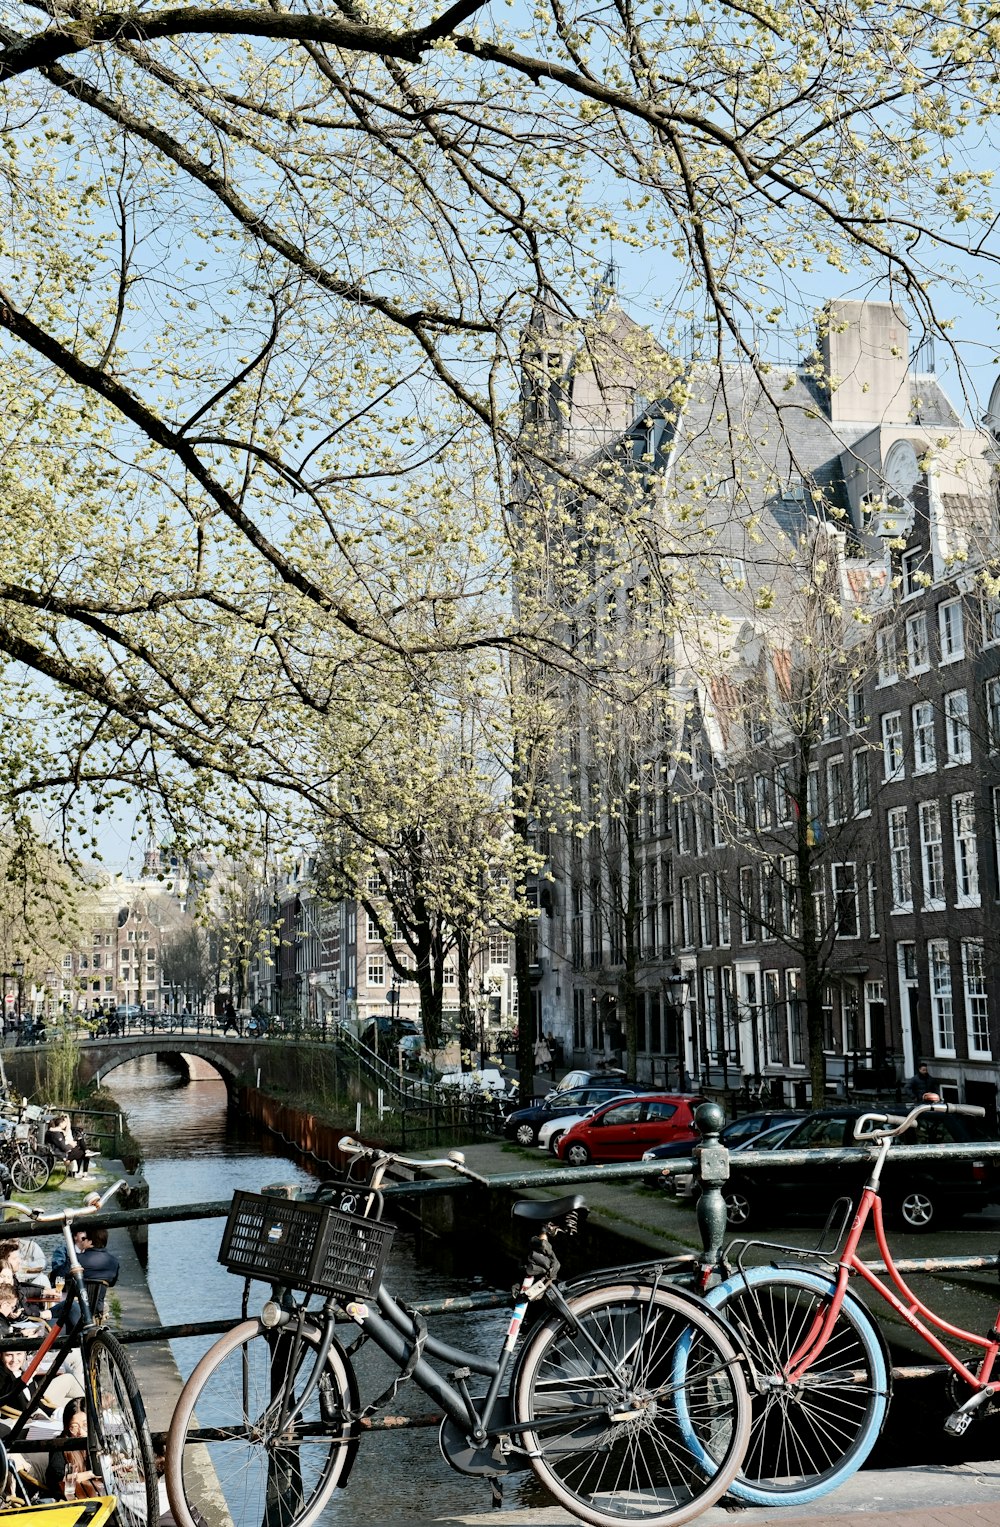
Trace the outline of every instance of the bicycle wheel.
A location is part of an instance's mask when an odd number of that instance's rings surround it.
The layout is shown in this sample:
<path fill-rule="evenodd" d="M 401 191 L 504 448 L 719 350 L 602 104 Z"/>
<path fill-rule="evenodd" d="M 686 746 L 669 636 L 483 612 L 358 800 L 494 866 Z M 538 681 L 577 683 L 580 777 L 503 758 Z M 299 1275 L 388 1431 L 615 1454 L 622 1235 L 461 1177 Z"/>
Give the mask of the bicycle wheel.
<path fill-rule="evenodd" d="M 118 1339 L 108 1330 L 99 1330 L 85 1342 L 86 1395 L 88 1411 L 88 1444 L 93 1472 L 103 1481 L 103 1492 L 116 1498 L 116 1518 L 121 1527 L 157 1527 L 159 1520 L 158 1484 L 153 1448 L 144 1407 L 129 1359 Z"/>
<path fill-rule="evenodd" d="M 752 1420 L 751 1439 L 731 1493 L 745 1502 L 760 1505 L 803 1505 L 837 1486 L 860 1468 L 877 1440 L 888 1406 L 889 1382 L 882 1344 L 869 1316 L 857 1300 L 847 1294 L 820 1355 L 796 1381 L 785 1378 L 788 1361 L 829 1309 L 835 1285 L 831 1278 L 802 1270 L 759 1267 L 733 1276 L 706 1295 L 706 1303 L 719 1310 L 743 1343 L 756 1373 L 757 1389 L 751 1383 Z"/>
<path fill-rule="evenodd" d="M 42 1155 L 31 1151 L 24 1150 L 17 1153 L 11 1163 L 10 1169 L 14 1187 L 21 1192 L 36 1192 L 44 1188 L 50 1178 L 50 1166 Z"/>
<path fill-rule="evenodd" d="M 589 1290 L 568 1300 L 573 1321 L 551 1316 L 527 1341 L 512 1388 L 516 1421 L 530 1423 L 522 1438 L 536 1476 L 574 1516 L 601 1527 L 621 1527 L 622 1523 L 681 1524 L 701 1513 L 724 1493 L 737 1471 L 749 1436 L 750 1402 L 739 1358 L 728 1336 L 703 1304 L 675 1290 L 627 1282 Z M 674 1370 L 677 1347 L 686 1341 L 685 1378 L 686 1427 L 681 1427 Z"/>
<path fill-rule="evenodd" d="M 166 1490 L 177 1527 L 232 1527 L 233 1522 L 262 1527 L 305 1527 L 314 1521 L 347 1471 L 357 1428 L 350 1415 L 355 1394 L 350 1367 L 338 1347 L 330 1348 L 319 1384 L 296 1419 L 282 1423 L 278 1414 L 282 1393 L 294 1404 L 313 1372 L 318 1348 L 316 1332 L 308 1329 L 297 1346 L 289 1335 L 266 1330 L 258 1320 L 249 1320 L 229 1331 L 204 1355 L 185 1385 L 172 1418 L 166 1446 Z"/>

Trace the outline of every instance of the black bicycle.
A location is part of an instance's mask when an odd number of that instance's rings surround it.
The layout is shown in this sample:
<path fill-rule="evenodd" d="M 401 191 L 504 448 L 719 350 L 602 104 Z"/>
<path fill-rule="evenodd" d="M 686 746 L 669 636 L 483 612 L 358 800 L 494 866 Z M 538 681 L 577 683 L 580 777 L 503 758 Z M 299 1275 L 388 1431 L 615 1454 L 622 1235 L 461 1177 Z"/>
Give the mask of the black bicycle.
<path fill-rule="evenodd" d="M 443 1412 L 438 1437 L 443 1458 L 460 1473 L 490 1479 L 497 1500 L 503 1476 L 530 1469 L 561 1505 L 580 1520 L 604 1527 L 633 1523 L 656 1527 L 689 1522 L 722 1495 L 739 1469 L 749 1435 L 750 1406 L 741 1354 L 724 1325 L 702 1302 L 668 1284 L 669 1263 L 609 1270 L 562 1288 L 552 1239 L 574 1231 L 587 1212 L 581 1196 L 515 1203 L 512 1214 L 536 1231 L 496 1359 L 485 1358 L 435 1339 L 420 1313 L 408 1311 L 381 1286 L 382 1267 L 394 1231 L 381 1221 L 380 1183 L 388 1165 L 445 1166 L 481 1182 L 456 1151 L 440 1162 L 413 1161 L 344 1139 L 340 1150 L 371 1165 L 369 1181 L 325 1185 L 320 1203 L 237 1192 L 219 1257 L 234 1273 L 272 1283 L 273 1293 L 258 1317 L 238 1323 L 207 1352 L 186 1382 L 170 1426 L 166 1450 L 166 1492 L 179 1527 L 310 1527 L 338 1486 L 346 1486 L 364 1427 L 410 1378 Z M 362 1406 L 351 1354 L 370 1339 L 398 1365 L 399 1375 L 379 1401 Z M 337 1321 L 352 1321 L 356 1340 L 349 1350 L 337 1335 Z"/>
<path fill-rule="evenodd" d="M 4 1439 L 7 1451 L 15 1450 L 26 1434 L 40 1401 L 73 1352 L 81 1354 L 87 1415 L 87 1445 L 91 1469 L 106 1493 L 117 1499 L 116 1516 L 122 1527 L 157 1527 L 159 1520 L 159 1494 L 153 1447 L 142 1399 L 128 1356 L 115 1334 L 101 1326 L 93 1311 L 102 1294 L 100 1283 L 87 1279 L 73 1241 L 73 1221 L 96 1213 L 126 1184 L 123 1178 L 107 1189 L 102 1198 L 93 1193 L 83 1205 L 46 1212 L 22 1203 L 12 1203 L 38 1230 L 47 1224 L 59 1224 L 68 1255 L 61 1317 L 52 1323 L 21 1374 L 27 1393 L 23 1413 L 11 1422 Z"/>

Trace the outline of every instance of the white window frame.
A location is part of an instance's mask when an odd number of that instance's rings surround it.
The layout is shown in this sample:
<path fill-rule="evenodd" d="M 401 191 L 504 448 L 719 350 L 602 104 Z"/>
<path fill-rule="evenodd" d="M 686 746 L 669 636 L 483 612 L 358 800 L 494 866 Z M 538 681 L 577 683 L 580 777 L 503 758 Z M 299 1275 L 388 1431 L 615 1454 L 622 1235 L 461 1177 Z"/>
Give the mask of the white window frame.
<path fill-rule="evenodd" d="M 945 728 L 947 764 L 951 766 L 971 762 L 971 732 L 969 720 L 968 692 L 964 688 L 945 693 L 944 700 Z"/>
<path fill-rule="evenodd" d="M 883 714 L 881 721 L 883 764 L 883 776 L 885 783 L 905 778 L 905 767 L 903 741 L 902 716 L 900 710 Z"/>
<path fill-rule="evenodd" d="M 366 958 L 366 986 L 371 987 L 382 987 L 386 986 L 385 963 L 385 958 L 384 954 L 368 954 Z"/>
<path fill-rule="evenodd" d="M 920 701 L 911 706 L 911 724 L 913 755 L 913 774 L 923 774 L 933 772 L 937 766 L 934 707 L 929 701 Z"/>
<path fill-rule="evenodd" d="M 841 753 L 826 760 L 827 806 L 827 822 L 832 825 L 844 822 L 848 814 L 848 799 L 845 760 Z"/>
<path fill-rule="evenodd" d="M 876 634 L 877 672 L 877 687 L 886 687 L 898 681 L 898 658 L 895 627 L 890 626 L 880 629 Z"/>
<path fill-rule="evenodd" d="M 930 651 L 926 612 L 922 611 L 907 618 L 905 624 L 905 631 L 908 673 L 912 675 L 928 671 L 930 667 Z"/>
<path fill-rule="evenodd" d="M 889 848 L 892 912 L 911 912 L 913 904 L 909 830 L 906 806 L 889 809 L 887 813 L 887 827 Z"/>
<path fill-rule="evenodd" d="M 859 748 L 851 755 L 851 795 L 854 814 L 856 818 L 863 818 L 871 815 L 871 780 L 868 748 Z"/>
<path fill-rule="evenodd" d="M 904 552 L 901 558 L 901 596 L 904 601 L 915 598 L 922 594 L 928 585 L 927 576 L 921 576 L 924 572 L 923 564 L 926 560 L 926 551 L 922 548 L 918 548 Z"/>
<path fill-rule="evenodd" d="M 969 1058 L 991 1060 L 989 1000 L 982 939 L 967 939 L 962 941 L 962 976 L 968 1050 Z"/>
<path fill-rule="evenodd" d="M 943 835 L 941 812 L 938 800 L 932 798 L 918 803 L 918 818 L 920 838 L 923 887 L 923 911 L 941 911 L 945 905 L 945 893 Z"/>
<path fill-rule="evenodd" d="M 987 681 L 984 690 L 986 725 L 988 747 L 991 752 L 996 752 L 1000 747 L 1000 676 Z"/>
<path fill-rule="evenodd" d="M 958 661 L 965 656 L 964 614 L 962 600 L 957 598 L 943 602 L 938 607 L 938 623 L 941 658 L 941 666 Z"/>
<path fill-rule="evenodd" d="M 977 834 L 974 796 L 973 792 L 966 792 L 952 797 L 952 821 L 956 883 L 956 907 L 979 906 L 981 900 Z"/>
<path fill-rule="evenodd" d="M 860 937 L 860 923 L 857 878 L 857 865 L 853 862 L 832 863 L 832 890 L 834 906 L 835 928 L 835 938 L 840 939 L 856 939 Z M 845 920 L 844 912 L 853 911 L 853 931 L 842 931 L 842 925 Z"/>
<path fill-rule="evenodd" d="M 928 961 L 928 977 L 930 986 L 933 1040 L 935 1057 L 954 1058 L 956 1054 L 955 1043 L 954 1004 L 949 947 L 947 940 L 932 940 L 927 943 Z"/>

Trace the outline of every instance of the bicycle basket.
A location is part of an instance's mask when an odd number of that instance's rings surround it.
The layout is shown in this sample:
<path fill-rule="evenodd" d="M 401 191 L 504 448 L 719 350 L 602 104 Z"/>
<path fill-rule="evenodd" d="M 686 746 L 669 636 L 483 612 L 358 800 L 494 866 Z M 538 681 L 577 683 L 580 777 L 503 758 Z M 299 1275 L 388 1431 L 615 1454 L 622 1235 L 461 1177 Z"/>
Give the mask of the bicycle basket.
<path fill-rule="evenodd" d="M 361 1299 L 374 1296 L 380 1285 L 383 1267 L 395 1231 L 392 1226 L 320 1204 L 272 1198 L 239 1190 L 234 1195 L 219 1254 L 219 1261 L 234 1273 L 312 1293 L 349 1295 Z"/>

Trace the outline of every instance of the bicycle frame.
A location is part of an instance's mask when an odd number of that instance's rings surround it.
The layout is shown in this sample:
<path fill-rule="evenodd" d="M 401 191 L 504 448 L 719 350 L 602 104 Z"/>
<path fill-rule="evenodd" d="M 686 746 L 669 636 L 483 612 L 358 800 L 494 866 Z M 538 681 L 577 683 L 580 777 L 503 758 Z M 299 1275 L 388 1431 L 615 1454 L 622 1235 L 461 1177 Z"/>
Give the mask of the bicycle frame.
<path fill-rule="evenodd" d="M 950 1324 L 923 1303 L 907 1285 L 896 1266 L 886 1236 L 880 1192 L 881 1171 L 892 1144 L 891 1137 L 882 1139 L 870 1178 L 863 1192 L 837 1265 L 835 1292 L 822 1318 L 817 1318 L 788 1363 L 787 1376 L 794 1381 L 801 1378 L 823 1351 L 841 1309 L 851 1273 L 858 1274 L 953 1371 L 974 1391 L 997 1389 L 991 1377 L 1000 1345 L 1000 1310 L 990 1335 L 985 1337 Z M 861 1260 L 856 1249 L 869 1218 L 873 1221 L 878 1248 L 892 1286 Z M 953 1354 L 929 1326 L 950 1337 L 983 1350 L 983 1360 L 975 1373 Z"/>

